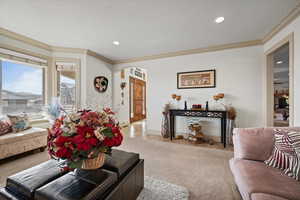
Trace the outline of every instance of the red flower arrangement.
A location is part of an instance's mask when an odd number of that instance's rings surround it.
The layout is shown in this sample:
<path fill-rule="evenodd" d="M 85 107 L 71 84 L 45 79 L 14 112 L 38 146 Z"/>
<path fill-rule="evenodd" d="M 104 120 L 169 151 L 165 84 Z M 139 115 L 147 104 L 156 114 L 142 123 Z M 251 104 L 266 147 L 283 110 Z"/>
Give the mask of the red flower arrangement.
<path fill-rule="evenodd" d="M 66 160 L 67 166 L 66 168 L 81 168 L 84 160 L 96 158 L 101 153 L 109 154 L 112 148 L 121 145 L 123 138 L 119 125 L 114 118 L 114 113 L 109 109 L 104 109 L 103 112 L 95 112 L 88 110 L 79 111 L 78 113 L 73 113 L 56 119 L 52 128 L 48 130 L 48 152 L 52 158 Z"/>

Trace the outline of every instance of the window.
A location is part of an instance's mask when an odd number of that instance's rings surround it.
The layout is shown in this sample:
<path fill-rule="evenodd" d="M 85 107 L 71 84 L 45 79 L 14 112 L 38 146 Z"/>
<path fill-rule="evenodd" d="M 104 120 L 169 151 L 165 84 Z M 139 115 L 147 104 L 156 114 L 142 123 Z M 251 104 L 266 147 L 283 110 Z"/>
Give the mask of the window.
<path fill-rule="evenodd" d="M 57 70 L 58 90 L 58 95 L 60 98 L 60 102 L 63 108 L 68 112 L 76 110 L 76 82 L 76 64 L 72 63 L 57 63 Z"/>
<path fill-rule="evenodd" d="M 76 98 L 75 81 L 75 76 L 74 78 L 75 73 L 73 72 L 67 72 L 61 71 L 60 74 L 59 90 L 60 98 L 60 102 L 64 108 L 64 109 L 69 110 L 73 110 L 75 106 L 76 102 Z"/>
<path fill-rule="evenodd" d="M 5 60 L 0 60 L 0 95 L 1 99 L 0 110 L 0 114 L 6 115 L 7 114 L 13 114 L 25 112 L 30 114 L 35 115 L 41 112 L 43 108 L 45 102 L 44 93 L 44 77 L 45 69 L 41 66 L 27 64 Z"/>

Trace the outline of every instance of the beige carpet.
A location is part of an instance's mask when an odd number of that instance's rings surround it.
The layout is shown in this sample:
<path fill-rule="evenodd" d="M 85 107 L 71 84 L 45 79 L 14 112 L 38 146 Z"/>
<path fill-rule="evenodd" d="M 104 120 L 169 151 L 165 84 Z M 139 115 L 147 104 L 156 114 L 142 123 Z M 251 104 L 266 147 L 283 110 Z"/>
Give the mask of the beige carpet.
<path fill-rule="evenodd" d="M 191 200 L 240 200 L 240 197 L 235 188 L 233 178 L 229 169 L 228 161 L 233 155 L 232 151 L 227 151 L 209 148 L 181 144 L 171 143 L 149 139 L 142 137 L 126 138 L 124 144 L 119 148 L 127 151 L 138 152 L 145 161 L 145 175 L 167 181 L 188 188 Z M 20 156 L 16 159 L 11 159 L 0 162 L 0 185 L 4 186 L 6 177 L 17 172 L 30 167 L 47 160 L 48 158 L 47 152 L 37 152 Z"/>

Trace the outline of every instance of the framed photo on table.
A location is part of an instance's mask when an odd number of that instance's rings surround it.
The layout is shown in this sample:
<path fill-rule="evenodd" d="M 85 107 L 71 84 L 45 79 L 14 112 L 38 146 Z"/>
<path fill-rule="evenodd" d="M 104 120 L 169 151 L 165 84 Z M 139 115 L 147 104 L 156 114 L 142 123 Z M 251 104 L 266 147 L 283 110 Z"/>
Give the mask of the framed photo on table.
<path fill-rule="evenodd" d="M 215 88 L 216 86 L 216 70 L 205 70 L 201 71 L 181 72 L 177 73 L 177 88 L 180 89 L 184 89 L 203 88 Z"/>

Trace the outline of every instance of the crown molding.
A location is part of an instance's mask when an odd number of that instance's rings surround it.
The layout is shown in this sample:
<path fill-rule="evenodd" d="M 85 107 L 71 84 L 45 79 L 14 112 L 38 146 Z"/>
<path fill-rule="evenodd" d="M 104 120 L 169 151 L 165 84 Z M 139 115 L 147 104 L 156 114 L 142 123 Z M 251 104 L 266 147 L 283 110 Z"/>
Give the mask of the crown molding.
<path fill-rule="evenodd" d="M 186 55 L 203 53 L 210 52 L 219 51 L 228 49 L 239 48 L 247 47 L 251 46 L 262 45 L 262 41 L 260 40 L 251 40 L 253 41 L 248 41 L 235 43 L 219 45 L 202 48 L 193 49 L 180 51 L 174 52 L 164 53 L 155 55 L 140 57 L 128 59 L 126 59 L 114 61 L 114 64 L 120 64 L 136 62 L 165 58 L 172 57 L 181 56 Z"/>
<path fill-rule="evenodd" d="M 102 56 L 102 55 L 95 52 L 91 50 L 87 50 L 87 55 L 93 56 L 94 57 L 107 63 L 111 64 L 115 64 L 115 61 L 112 60 L 106 57 Z"/>
<path fill-rule="evenodd" d="M 70 53 L 86 54 L 94 57 L 102 61 L 110 64 L 114 64 L 114 61 L 106 57 L 91 50 L 87 49 L 76 48 L 62 47 L 57 46 L 53 46 L 51 47 L 53 52 Z"/>
<path fill-rule="evenodd" d="M 263 54 L 266 56 L 270 54 L 278 49 L 284 45 L 288 43 L 293 43 L 294 45 L 294 32 L 291 33 L 284 38 L 279 42 L 277 43 Z M 291 60 L 293 60 L 292 58 Z"/>
<path fill-rule="evenodd" d="M 80 59 L 78 58 L 62 57 L 55 57 L 54 60 L 54 62 L 67 62 L 76 63 L 76 64 L 80 65 Z"/>
<path fill-rule="evenodd" d="M 14 39 L 39 48 L 46 50 L 51 51 L 51 46 L 47 44 L 33 39 L 23 35 L 16 33 L 0 27 L 0 35 L 3 35 L 9 38 Z"/>
<path fill-rule="evenodd" d="M 121 60 L 112 60 L 98 53 L 88 49 L 74 48 L 55 46 L 51 46 L 47 44 L 41 42 L 27 37 L 20 34 L 9 31 L 0 27 L 0 33 L 9 38 L 18 40 L 27 44 L 41 48 L 52 52 L 73 53 L 86 54 L 94 57 L 104 62 L 111 64 L 119 64 L 135 62 L 163 58 L 179 56 L 185 55 L 202 53 L 222 50 L 236 48 L 240 48 L 250 46 L 260 45 L 262 44 L 261 40 L 256 40 L 236 43 L 220 45 L 203 48 L 193 49 L 174 52 L 164 53 L 155 55 L 140 57 Z M 13 49 L 16 51 L 30 55 L 32 55 L 43 58 L 50 58 L 40 54 L 34 53 L 26 50 L 13 47 L 9 47 L 7 44 L 7 49 Z M 0 44 L 4 48 L 5 45 Z"/>
<path fill-rule="evenodd" d="M 262 45 L 264 44 L 273 38 L 276 34 L 282 30 L 287 26 L 299 16 L 300 16 L 300 0 L 298 0 L 299 2 L 295 8 L 276 26 L 267 34 L 262 38 L 264 39 L 237 43 L 227 44 L 196 49 L 187 50 L 175 52 L 165 53 L 155 55 L 140 57 L 127 59 L 119 60 L 114 61 L 114 64 L 120 64 L 136 62 L 148 60 L 158 59 L 163 58 L 179 56 L 185 55 L 202 53 L 229 49 L 236 48 L 240 48 L 249 46 Z"/>
<path fill-rule="evenodd" d="M 52 53 L 53 52 L 68 53 L 72 53 L 85 54 L 87 50 L 86 49 L 76 48 L 63 47 L 57 46 L 51 46 Z"/>
<path fill-rule="evenodd" d="M 264 44 L 273 38 L 276 34 L 282 30 L 292 22 L 299 16 L 300 16 L 300 2 L 283 20 L 268 33 L 262 40 L 263 44 Z"/>
<path fill-rule="evenodd" d="M 264 36 L 262 40 L 256 40 L 237 43 L 227 44 L 214 46 L 203 48 L 187 50 L 175 52 L 165 53 L 155 55 L 140 57 L 127 59 L 119 60 L 114 61 L 114 64 L 120 64 L 136 62 L 155 59 L 156 59 L 179 56 L 185 55 L 202 53 L 222 50 L 236 48 L 240 48 L 249 46 L 262 45 L 264 44 L 273 38 L 276 34 L 282 30 L 292 22 L 298 17 L 300 16 L 300 3 L 298 3 L 296 7 L 276 26 L 267 34 Z"/>
<path fill-rule="evenodd" d="M 41 54 L 37 53 L 24 49 L 12 46 L 5 44 L 0 43 L 0 48 L 6 49 L 12 51 L 14 51 L 18 53 L 24 54 L 35 57 L 47 60 L 50 59 L 50 56 L 48 56 Z"/>
<path fill-rule="evenodd" d="M 165 53 L 147 56 L 126 59 L 116 60 L 112 60 L 106 57 L 91 50 L 86 49 L 74 48 L 61 47 L 57 46 L 52 46 L 47 44 L 30 38 L 14 32 L 8 30 L 0 27 L 0 34 L 5 36 L 25 43 L 33 46 L 47 50 L 52 52 L 75 53 L 86 54 L 94 57 L 104 62 L 111 64 L 120 64 L 136 62 L 150 60 L 180 56 L 186 55 L 203 53 L 223 50 L 237 48 L 241 48 L 251 46 L 262 45 L 271 40 L 274 36 L 288 25 L 300 15 L 300 2 L 285 18 L 266 35 L 260 40 L 255 40 L 235 43 L 219 45 L 187 50 Z M 34 52 L 28 52 L 32 54 Z"/>
<path fill-rule="evenodd" d="M 8 30 L 0 27 L 0 35 L 3 35 L 11 39 L 14 39 L 25 43 L 26 44 L 40 48 L 51 52 L 72 53 L 87 54 L 96 58 L 104 62 L 106 62 L 110 64 L 114 64 L 112 60 L 90 50 L 78 48 L 73 48 L 56 46 L 52 46 L 37 40 L 32 39 L 28 37 Z M 7 45 L 1 44 L 0 47 L 15 51 L 29 55 L 46 59 L 50 58 L 49 57 L 23 49 L 18 48 Z"/>

